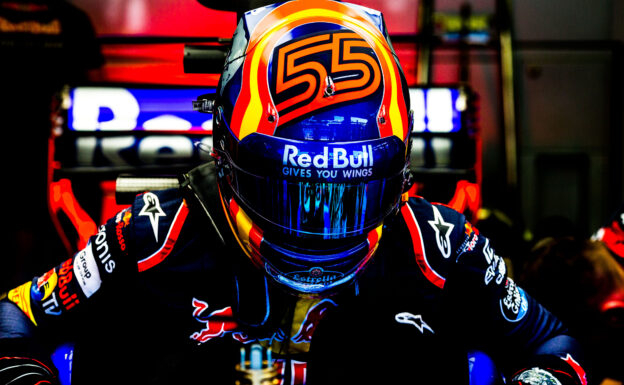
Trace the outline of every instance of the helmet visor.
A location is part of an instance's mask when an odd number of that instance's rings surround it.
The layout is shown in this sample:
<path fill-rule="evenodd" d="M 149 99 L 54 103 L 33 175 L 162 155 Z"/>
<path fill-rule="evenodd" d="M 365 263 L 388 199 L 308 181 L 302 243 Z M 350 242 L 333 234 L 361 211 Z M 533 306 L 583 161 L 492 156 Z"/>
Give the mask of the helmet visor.
<path fill-rule="evenodd" d="M 388 213 L 395 207 L 401 192 L 403 181 L 402 172 L 389 178 L 356 183 L 340 182 L 328 182 L 292 181 L 254 175 L 234 167 L 232 182 L 235 194 L 248 213 L 256 219 L 280 229 L 284 234 L 313 235 L 321 235 L 325 238 L 339 238 L 362 233 L 379 224 Z"/>
<path fill-rule="evenodd" d="M 403 146 L 357 144 L 355 148 L 360 150 L 351 159 L 356 168 L 347 166 L 339 168 L 331 167 L 333 160 L 331 154 L 335 153 L 338 160 L 347 159 L 348 150 L 319 149 L 315 152 L 301 149 L 299 153 L 307 153 L 311 166 L 316 159 L 316 164 L 324 167 L 290 167 L 289 158 L 295 151 L 287 148 L 274 158 L 279 160 L 279 164 L 271 163 L 271 146 L 267 146 L 265 137 L 262 157 L 244 153 L 254 146 L 239 147 L 239 163 L 229 159 L 230 168 L 227 181 L 246 213 L 266 231 L 277 231 L 285 235 L 312 236 L 327 239 L 337 239 L 365 233 L 378 225 L 396 206 L 402 191 L 406 167 Z M 244 160 L 256 159 L 253 163 Z M 328 159 L 321 158 L 329 153 Z"/>

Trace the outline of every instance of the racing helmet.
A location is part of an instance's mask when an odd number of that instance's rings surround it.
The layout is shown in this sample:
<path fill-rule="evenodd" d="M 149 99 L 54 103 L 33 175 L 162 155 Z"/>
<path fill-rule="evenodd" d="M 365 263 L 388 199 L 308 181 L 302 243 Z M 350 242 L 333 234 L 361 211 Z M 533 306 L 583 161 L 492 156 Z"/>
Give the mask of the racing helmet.
<path fill-rule="evenodd" d="M 213 137 L 213 152 L 217 162 L 219 195 L 231 227 L 241 247 L 254 264 L 281 286 L 297 294 L 329 294 L 352 282 L 374 254 L 381 238 L 384 219 L 398 208 L 408 175 L 408 148 L 411 119 L 408 88 L 397 58 L 388 38 L 382 16 L 379 12 L 351 4 L 326 0 L 297 0 L 268 6 L 245 13 L 238 24 L 218 87 L 214 106 Z"/>

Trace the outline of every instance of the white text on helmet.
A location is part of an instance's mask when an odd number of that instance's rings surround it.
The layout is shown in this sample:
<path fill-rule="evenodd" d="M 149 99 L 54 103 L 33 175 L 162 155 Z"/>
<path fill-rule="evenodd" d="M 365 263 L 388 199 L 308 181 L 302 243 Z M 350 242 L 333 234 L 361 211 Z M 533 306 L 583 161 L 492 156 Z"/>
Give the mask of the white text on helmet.
<path fill-rule="evenodd" d="M 285 145 L 284 149 L 283 162 L 283 166 L 292 166 L 306 168 L 313 166 L 316 168 L 328 168 L 331 160 L 331 168 L 340 169 L 349 167 L 353 168 L 372 167 L 374 162 L 371 145 L 362 145 L 362 150 L 353 150 L 350 155 L 347 149 L 340 147 L 334 147 L 332 150 L 332 157 L 329 156 L 329 147 L 323 146 L 323 153 L 312 156 L 308 153 L 299 153 L 298 147 L 293 145 Z"/>

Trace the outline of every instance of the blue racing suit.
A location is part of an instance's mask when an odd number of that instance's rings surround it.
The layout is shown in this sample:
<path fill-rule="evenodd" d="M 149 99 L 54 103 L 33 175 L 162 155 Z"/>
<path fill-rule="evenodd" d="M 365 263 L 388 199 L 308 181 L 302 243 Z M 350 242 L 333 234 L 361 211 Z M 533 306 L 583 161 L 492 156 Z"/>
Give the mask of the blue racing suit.
<path fill-rule="evenodd" d="M 469 352 L 482 351 L 494 358 L 498 370 L 509 379 L 528 368 L 528 382 L 540 369 L 554 374 L 561 384 L 586 384 L 586 376 L 575 340 L 567 334 L 564 326 L 509 278 L 504 260 L 494 252 L 487 239 L 460 214 L 444 205 L 432 204 L 420 197 L 405 197 L 399 211 L 384 222 L 384 232 L 373 260 L 356 282 L 342 293 L 320 298 L 296 297 L 274 286 L 244 255 L 231 232 L 218 194 L 214 166 L 211 162 L 183 176 L 180 188 L 139 194 L 133 204 L 100 227 L 84 250 L 6 294 L 0 310 L 0 357 L 28 356 L 30 347 L 51 348 L 69 340 L 74 345 L 72 383 L 108 383 L 121 380 L 125 383 L 234 383 L 234 370 L 242 347 L 256 342 L 271 350 L 285 384 L 375 383 L 468 384 Z"/>

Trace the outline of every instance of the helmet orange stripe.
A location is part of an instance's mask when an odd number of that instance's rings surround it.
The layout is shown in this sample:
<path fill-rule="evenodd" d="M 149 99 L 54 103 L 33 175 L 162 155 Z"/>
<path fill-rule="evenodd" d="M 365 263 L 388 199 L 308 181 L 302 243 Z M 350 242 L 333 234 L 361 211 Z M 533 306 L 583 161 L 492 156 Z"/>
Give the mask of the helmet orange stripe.
<path fill-rule="evenodd" d="M 237 203 L 234 199 L 230 199 L 229 204 L 230 212 L 234 220 L 238 235 L 242 242 L 245 244 L 249 243 L 249 233 L 252 226 L 251 222 L 244 212 L 240 208 Z"/>
<path fill-rule="evenodd" d="M 260 246 L 263 236 L 262 230 L 255 225 L 247 215 L 240 207 L 234 199 L 230 199 L 227 206 L 229 212 L 234 222 L 233 226 L 230 224 L 238 241 L 245 252 L 252 261 L 260 266 L 262 265 L 262 260 L 260 259 L 259 252 Z"/>
<path fill-rule="evenodd" d="M 382 229 L 383 225 L 381 225 L 369 232 L 368 237 L 369 249 L 372 249 L 376 247 L 378 243 L 381 236 Z"/>
<path fill-rule="evenodd" d="M 379 244 L 379 240 L 382 232 L 383 223 L 376 228 L 370 231 L 367 238 L 369 245 L 369 250 L 366 256 L 358 265 L 358 271 L 362 268 L 367 265 L 368 261 L 372 258 Z"/>

